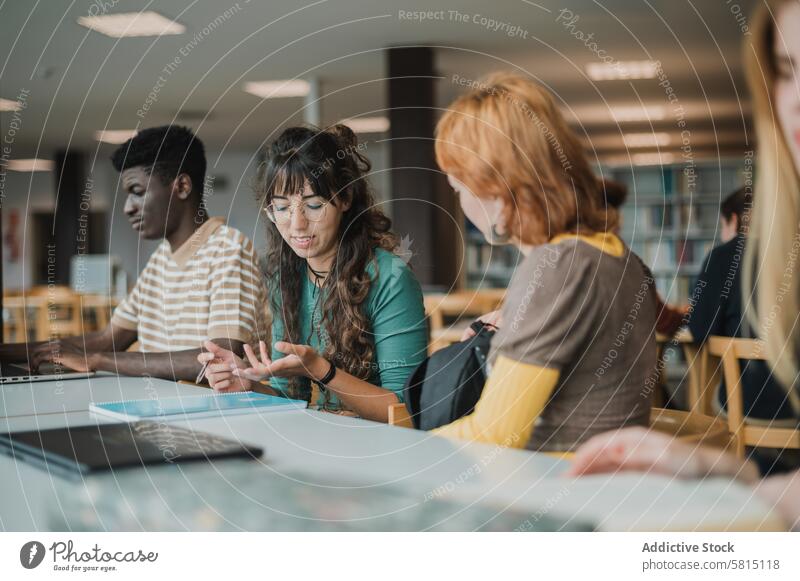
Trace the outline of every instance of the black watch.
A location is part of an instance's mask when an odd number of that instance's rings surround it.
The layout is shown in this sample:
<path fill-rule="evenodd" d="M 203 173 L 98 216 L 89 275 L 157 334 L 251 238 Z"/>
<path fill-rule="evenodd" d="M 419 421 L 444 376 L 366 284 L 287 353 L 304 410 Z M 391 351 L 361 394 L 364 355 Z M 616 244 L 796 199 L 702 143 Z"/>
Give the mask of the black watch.
<path fill-rule="evenodd" d="M 328 371 L 325 376 L 317 380 L 317 383 L 321 386 L 325 386 L 335 377 L 337 369 L 333 363 L 330 363 L 330 367 Z"/>

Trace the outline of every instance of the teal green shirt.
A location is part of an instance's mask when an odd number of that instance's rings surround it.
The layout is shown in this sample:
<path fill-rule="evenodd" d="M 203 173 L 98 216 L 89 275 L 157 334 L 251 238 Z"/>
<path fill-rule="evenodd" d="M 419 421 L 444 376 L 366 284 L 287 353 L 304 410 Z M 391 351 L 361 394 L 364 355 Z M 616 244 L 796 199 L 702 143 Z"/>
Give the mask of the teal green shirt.
<path fill-rule="evenodd" d="M 367 271 L 372 281 L 366 302 L 366 313 L 371 323 L 371 339 L 375 346 L 375 359 L 368 364 L 372 370 L 368 382 L 395 392 L 400 402 L 404 401 L 403 390 L 407 378 L 427 355 L 427 330 L 422 292 L 419 284 L 411 270 L 401 258 L 383 249 L 376 249 L 374 260 L 367 265 Z M 300 319 L 301 344 L 309 344 L 321 354 L 324 350 L 324 332 L 320 333 L 321 308 L 325 299 L 320 296 L 321 290 L 305 276 L 303 282 Z M 272 359 L 276 360 L 286 356 L 275 349 L 275 344 L 283 339 L 284 329 L 282 317 L 279 313 L 273 313 L 272 336 Z M 284 392 L 289 381 L 285 378 L 271 378 L 270 385 L 275 389 Z M 334 394 L 329 394 L 330 405 L 335 408 L 339 402 Z M 322 405 L 324 401 L 322 394 L 317 404 Z M 304 379 L 305 384 L 310 388 L 310 380 Z"/>

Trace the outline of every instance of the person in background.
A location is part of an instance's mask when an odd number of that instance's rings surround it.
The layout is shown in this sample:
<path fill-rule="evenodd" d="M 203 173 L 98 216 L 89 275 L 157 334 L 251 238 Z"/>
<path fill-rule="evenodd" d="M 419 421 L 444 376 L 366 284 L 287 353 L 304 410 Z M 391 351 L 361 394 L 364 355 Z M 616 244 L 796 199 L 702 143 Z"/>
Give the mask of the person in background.
<path fill-rule="evenodd" d="M 143 130 L 118 148 L 112 156 L 113 166 L 121 173 L 120 182 L 125 195 L 124 211 L 139 237 L 146 240 L 163 240 L 146 264 L 130 294 L 115 310 L 108 326 L 99 331 L 52 341 L 0 345 L 0 357 L 4 361 L 28 361 L 35 368 L 47 360 L 77 371 L 103 370 L 126 375 L 143 375 L 176 380 L 195 380 L 200 368 L 196 359 L 204 342 L 210 339 L 239 353 L 243 345 L 258 340 L 259 335 L 267 332 L 266 292 L 257 265 L 252 242 L 237 230 L 225 225 L 223 218 L 208 218 L 202 198 L 206 161 L 203 144 L 187 127 L 163 126 Z M 137 340 L 140 352 L 125 352 Z"/>
<path fill-rule="evenodd" d="M 743 303 L 741 278 L 741 268 L 753 195 L 742 188 L 729 195 L 722 203 L 720 209 L 721 239 L 723 243 L 711 250 L 704 261 L 693 293 L 694 303 L 688 325 L 696 344 L 701 345 L 712 335 L 731 337 L 752 338 L 751 324 L 743 317 L 742 307 Z M 783 420 L 782 427 L 794 426 L 794 413 L 788 400 L 786 391 L 774 378 L 767 364 L 763 361 L 742 362 L 742 387 L 744 411 L 750 423 L 778 426 L 773 420 Z M 755 452 L 754 457 L 761 465 L 763 473 L 784 468 L 780 459 L 769 454 Z M 720 409 L 727 409 L 724 379 L 718 393 Z"/>
<path fill-rule="evenodd" d="M 758 144 L 756 189 L 741 274 L 742 295 L 749 298 L 744 304 L 744 315 L 764 342 L 769 366 L 775 378 L 785 391 L 796 421 L 800 421 L 800 364 L 800 333 L 797 326 L 800 313 L 800 275 L 795 248 L 800 235 L 800 82 L 797 71 L 800 60 L 800 4 L 786 0 L 769 0 L 758 6 L 751 21 L 752 34 L 744 44 L 745 71 L 753 100 L 753 114 Z M 777 510 L 791 529 L 800 530 L 800 469 L 760 479 L 757 464 L 751 460 L 740 460 L 731 454 L 710 448 L 685 444 L 658 433 L 641 429 L 623 429 L 595 436 L 577 451 L 567 476 L 620 471 L 641 471 L 688 478 L 700 478 L 711 475 L 731 477 L 753 486 L 755 494 Z"/>
<path fill-rule="evenodd" d="M 569 128 L 549 93 L 537 84 L 515 73 L 497 73 L 476 84 L 449 107 L 437 126 L 435 146 L 437 161 L 458 196 L 464 213 L 492 244 L 515 244 L 525 257 L 517 268 L 507 292 L 502 311 L 503 323 L 491 342 L 489 377 L 473 413 L 431 432 L 441 436 L 558 453 L 569 452 L 596 433 L 628 425 L 648 425 L 656 363 L 655 306 L 646 273 L 616 233 L 618 210 L 604 203 L 600 184 L 589 166 L 580 141 Z"/>
<path fill-rule="evenodd" d="M 267 284 L 274 318 L 271 349 L 262 341 L 258 355 L 246 345 L 247 362 L 214 342 L 206 343 L 209 353 L 199 355 L 199 362 L 213 361 L 205 374 L 216 391 L 250 389 L 257 380 L 270 378 L 269 392 L 309 400 L 312 381 L 321 389 L 316 404 L 329 411 L 351 411 L 364 418 L 387 422 L 389 405 L 402 402 L 405 380 L 427 355 L 427 335 L 422 290 L 408 265 L 394 253 L 399 242 L 390 229 L 392 224 L 375 203 L 366 177 L 371 167 L 353 131 L 341 124 L 326 130 L 302 127 L 287 128 L 270 146 L 259 183 L 267 227 L 268 253 L 266 264 Z"/>
<path fill-rule="evenodd" d="M 752 193 L 748 188 L 743 187 L 730 194 L 725 198 L 720 206 L 720 241 L 724 244 L 730 242 L 736 238 L 746 236 L 749 222 L 749 214 L 753 204 Z"/>

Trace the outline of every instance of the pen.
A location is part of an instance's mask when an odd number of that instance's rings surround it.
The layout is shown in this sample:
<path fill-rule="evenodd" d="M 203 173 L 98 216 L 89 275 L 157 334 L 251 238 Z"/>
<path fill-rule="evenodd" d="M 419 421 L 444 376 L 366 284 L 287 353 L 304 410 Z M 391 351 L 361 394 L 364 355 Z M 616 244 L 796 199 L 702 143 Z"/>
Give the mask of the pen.
<path fill-rule="evenodd" d="M 199 373 L 196 379 L 195 383 L 199 384 L 203 378 L 208 366 L 210 362 L 211 361 L 208 361 L 203 364 Z"/>

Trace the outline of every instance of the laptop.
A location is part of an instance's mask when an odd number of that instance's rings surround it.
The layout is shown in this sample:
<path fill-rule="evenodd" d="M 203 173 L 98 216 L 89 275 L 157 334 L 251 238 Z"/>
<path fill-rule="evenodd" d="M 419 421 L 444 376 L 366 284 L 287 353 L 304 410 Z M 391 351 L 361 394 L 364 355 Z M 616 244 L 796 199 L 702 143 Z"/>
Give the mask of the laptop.
<path fill-rule="evenodd" d="M 95 375 L 95 372 L 76 372 L 52 363 L 43 363 L 35 373 L 31 372 L 28 364 L 0 364 L 0 384 L 19 383 L 75 379 L 83 379 Z"/>
<path fill-rule="evenodd" d="M 0 452 L 22 462 L 33 464 L 55 475 L 71 479 L 77 479 L 95 473 L 160 464 L 228 458 L 261 458 L 263 449 L 210 434 L 191 430 L 160 422 L 139 421 L 141 422 L 104 424 L 9 433 L 0 433 Z"/>

